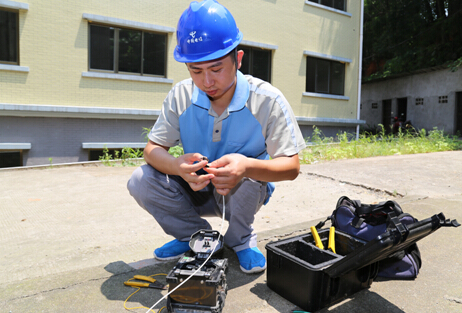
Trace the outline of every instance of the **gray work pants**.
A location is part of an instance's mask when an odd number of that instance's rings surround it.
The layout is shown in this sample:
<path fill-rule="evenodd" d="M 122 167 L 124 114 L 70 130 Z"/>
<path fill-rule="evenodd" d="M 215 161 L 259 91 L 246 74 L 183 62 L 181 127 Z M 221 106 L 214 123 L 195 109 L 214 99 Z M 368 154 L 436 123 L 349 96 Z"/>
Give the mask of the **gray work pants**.
<path fill-rule="evenodd" d="M 165 232 L 181 241 L 189 241 L 191 235 L 201 229 L 211 229 L 210 224 L 203 217 L 222 217 L 223 203 L 223 196 L 217 193 L 214 187 L 211 183 L 203 189 L 195 192 L 190 187 L 181 177 L 163 174 L 149 165 L 143 165 L 135 170 L 127 185 L 129 191 L 139 205 L 153 216 Z M 253 231 L 253 224 L 255 215 L 261 207 L 267 197 L 266 183 L 245 178 L 225 197 L 225 219 L 230 223 L 224 238 L 225 243 L 236 252 L 257 246 L 256 235 Z"/>

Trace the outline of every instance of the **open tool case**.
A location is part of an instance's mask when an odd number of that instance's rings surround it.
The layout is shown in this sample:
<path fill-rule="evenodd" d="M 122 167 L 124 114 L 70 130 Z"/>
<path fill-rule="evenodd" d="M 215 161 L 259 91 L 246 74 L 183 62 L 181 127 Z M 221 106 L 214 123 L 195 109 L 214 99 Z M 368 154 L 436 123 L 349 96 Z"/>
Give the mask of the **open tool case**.
<path fill-rule="evenodd" d="M 455 220 L 451 221 L 445 219 L 444 215 L 440 213 L 429 218 L 406 226 L 399 223 L 396 228 L 384 233 L 373 240 L 367 242 L 340 231 L 335 232 L 335 253 L 328 250 L 322 250 L 316 247 L 311 233 L 266 244 L 267 254 L 267 286 L 280 295 L 306 311 L 315 311 L 329 306 L 346 298 L 363 289 L 370 287 L 378 272 L 378 261 L 386 258 L 398 251 L 408 247 L 443 226 L 461 226 Z M 322 229 L 318 231 L 322 243 L 327 246 L 329 235 L 329 229 Z"/>

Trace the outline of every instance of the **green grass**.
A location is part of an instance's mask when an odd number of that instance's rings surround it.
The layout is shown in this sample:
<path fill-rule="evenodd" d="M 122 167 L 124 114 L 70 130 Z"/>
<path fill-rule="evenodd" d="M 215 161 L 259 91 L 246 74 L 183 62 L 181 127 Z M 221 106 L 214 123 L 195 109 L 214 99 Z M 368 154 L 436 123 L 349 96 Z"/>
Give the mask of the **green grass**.
<path fill-rule="evenodd" d="M 369 157 L 437 152 L 443 151 L 462 150 L 462 143 L 457 136 L 449 136 L 442 131 L 435 128 L 427 133 L 425 129 L 418 131 L 414 130 L 402 133 L 401 130 L 398 134 L 392 135 L 385 134 L 384 127 L 379 125 L 381 129 L 377 133 L 364 131 L 360 135 L 358 141 L 355 134 L 349 134 L 345 132 L 337 134 L 336 138 L 330 137 L 325 137 L 319 129 L 314 126 L 313 134 L 311 138 L 307 138 L 306 142 L 310 142 L 309 146 L 299 154 L 301 164 L 311 164 L 320 162 L 344 159 L 363 158 Z M 105 149 L 104 154 L 100 159 L 106 166 L 114 166 L 117 164 L 124 166 L 138 166 L 142 163 L 144 163 L 142 150 L 129 148 L 122 149 L 121 153 L 117 152 L 115 156 L 108 153 L 108 149 Z M 183 147 L 179 145 L 171 148 L 168 152 L 176 158 L 184 154 Z M 120 163 L 112 162 L 119 159 Z"/>
<path fill-rule="evenodd" d="M 120 152 L 115 150 L 115 155 L 110 154 L 106 146 L 103 151 L 103 155 L 99 158 L 102 163 L 107 166 L 139 166 L 144 162 L 143 157 L 143 151 L 140 149 L 135 149 L 128 147 L 123 148 Z M 121 161 L 119 162 L 112 162 L 114 161 Z"/>
<path fill-rule="evenodd" d="M 103 151 L 103 155 L 98 158 L 104 165 L 109 166 L 138 166 L 144 163 L 143 154 L 143 149 L 134 149 L 129 147 L 125 147 L 120 151 L 115 151 L 114 155 L 112 155 L 107 147 L 104 147 Z M 184 154 L 181 144 L 170 148 L 168 152 L 176 158 Z M 148 135 L 152 128 L 143 128 L 142 136 L 143 134 L 146 142 L 149 140 Z M 51 166 L 51 159 L 50 164 Z"/>
<path fill-rule="evenodd" d="M 398 155 L 458 150 L 462 150 L 462 143 L 457 136 L 450 137 L 449 135 L 445 135 L 443 131 L 436 128 L 428 132 L 424 129 L 418 131 L 414 130 L 404 133 L 400 131 L 398 134 L 390 135 L 385 134 L 383 126 L 380 124 L 381 130 L 378 134 L 363 132 L 356 141 L 355 134 L 339 133 L 336 138 L 330 137 L 325 137 L 319 129 L 314 126 L 313 136 L 306 141 L 313 143 L 300 153 L 300 159 L 302 164 L 311 164 L 319 162 L 345 159 L 362 158 L 380 156 Z"/>
<path fill-rule="evenodd" d="M 103 150 L 103 155 L 98 158 L 105 166 L 138 166 L 144 163 L 143 154 L 143 149 L 135 149 L 128 147 L 123 148 L 121 151 L 115 151 L 114 155 L 112 155 L 106 146 Z M 185 153 L 181 145 L 178 145 L 169 149 L 169 153 L 173 156 L 177 158 Z M 50 159 L 50 167 L 52 165 Z"/>

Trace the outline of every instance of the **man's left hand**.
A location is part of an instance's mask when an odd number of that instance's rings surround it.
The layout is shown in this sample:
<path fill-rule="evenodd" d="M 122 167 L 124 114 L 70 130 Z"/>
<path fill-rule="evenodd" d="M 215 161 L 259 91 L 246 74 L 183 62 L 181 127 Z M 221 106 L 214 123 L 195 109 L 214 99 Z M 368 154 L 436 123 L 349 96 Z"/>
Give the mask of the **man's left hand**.
<path fill-rule="evenodd" d="M 208 167 L 204 168 L 208 173 L 215 175 L 215 176 L 211 181 L 214 186 L 219 194 L 223 195 L 227 195 L 231 189 L 235 187 L 245 176 L 248 159 L 243 155 L 235 153 L 226 155 L 208 164 Z"/>

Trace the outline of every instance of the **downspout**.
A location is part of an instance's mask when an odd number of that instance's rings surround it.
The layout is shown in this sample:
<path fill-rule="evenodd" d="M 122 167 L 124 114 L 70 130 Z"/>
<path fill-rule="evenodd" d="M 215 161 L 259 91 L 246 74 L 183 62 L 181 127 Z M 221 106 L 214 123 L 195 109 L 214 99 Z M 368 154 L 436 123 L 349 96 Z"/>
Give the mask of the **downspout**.
<path fill-rule="evenodd" d="M 358 64 L 359 62 L 358 84 L 358 93 L 357 114 L 357 118 L 358 122 L 360 120 L 361 98 L 361 90 L 362 70 L 362 66 L 363 44 L 363 33 L 364 11 L 364 0 L 361 0 L 360 24 L 360 38 L 359 55 L 359 59 Z M 357 124 L 356 129 L 356 140 L 359 140 L 359 132 L 360 128 L 359 124 Z"/>

